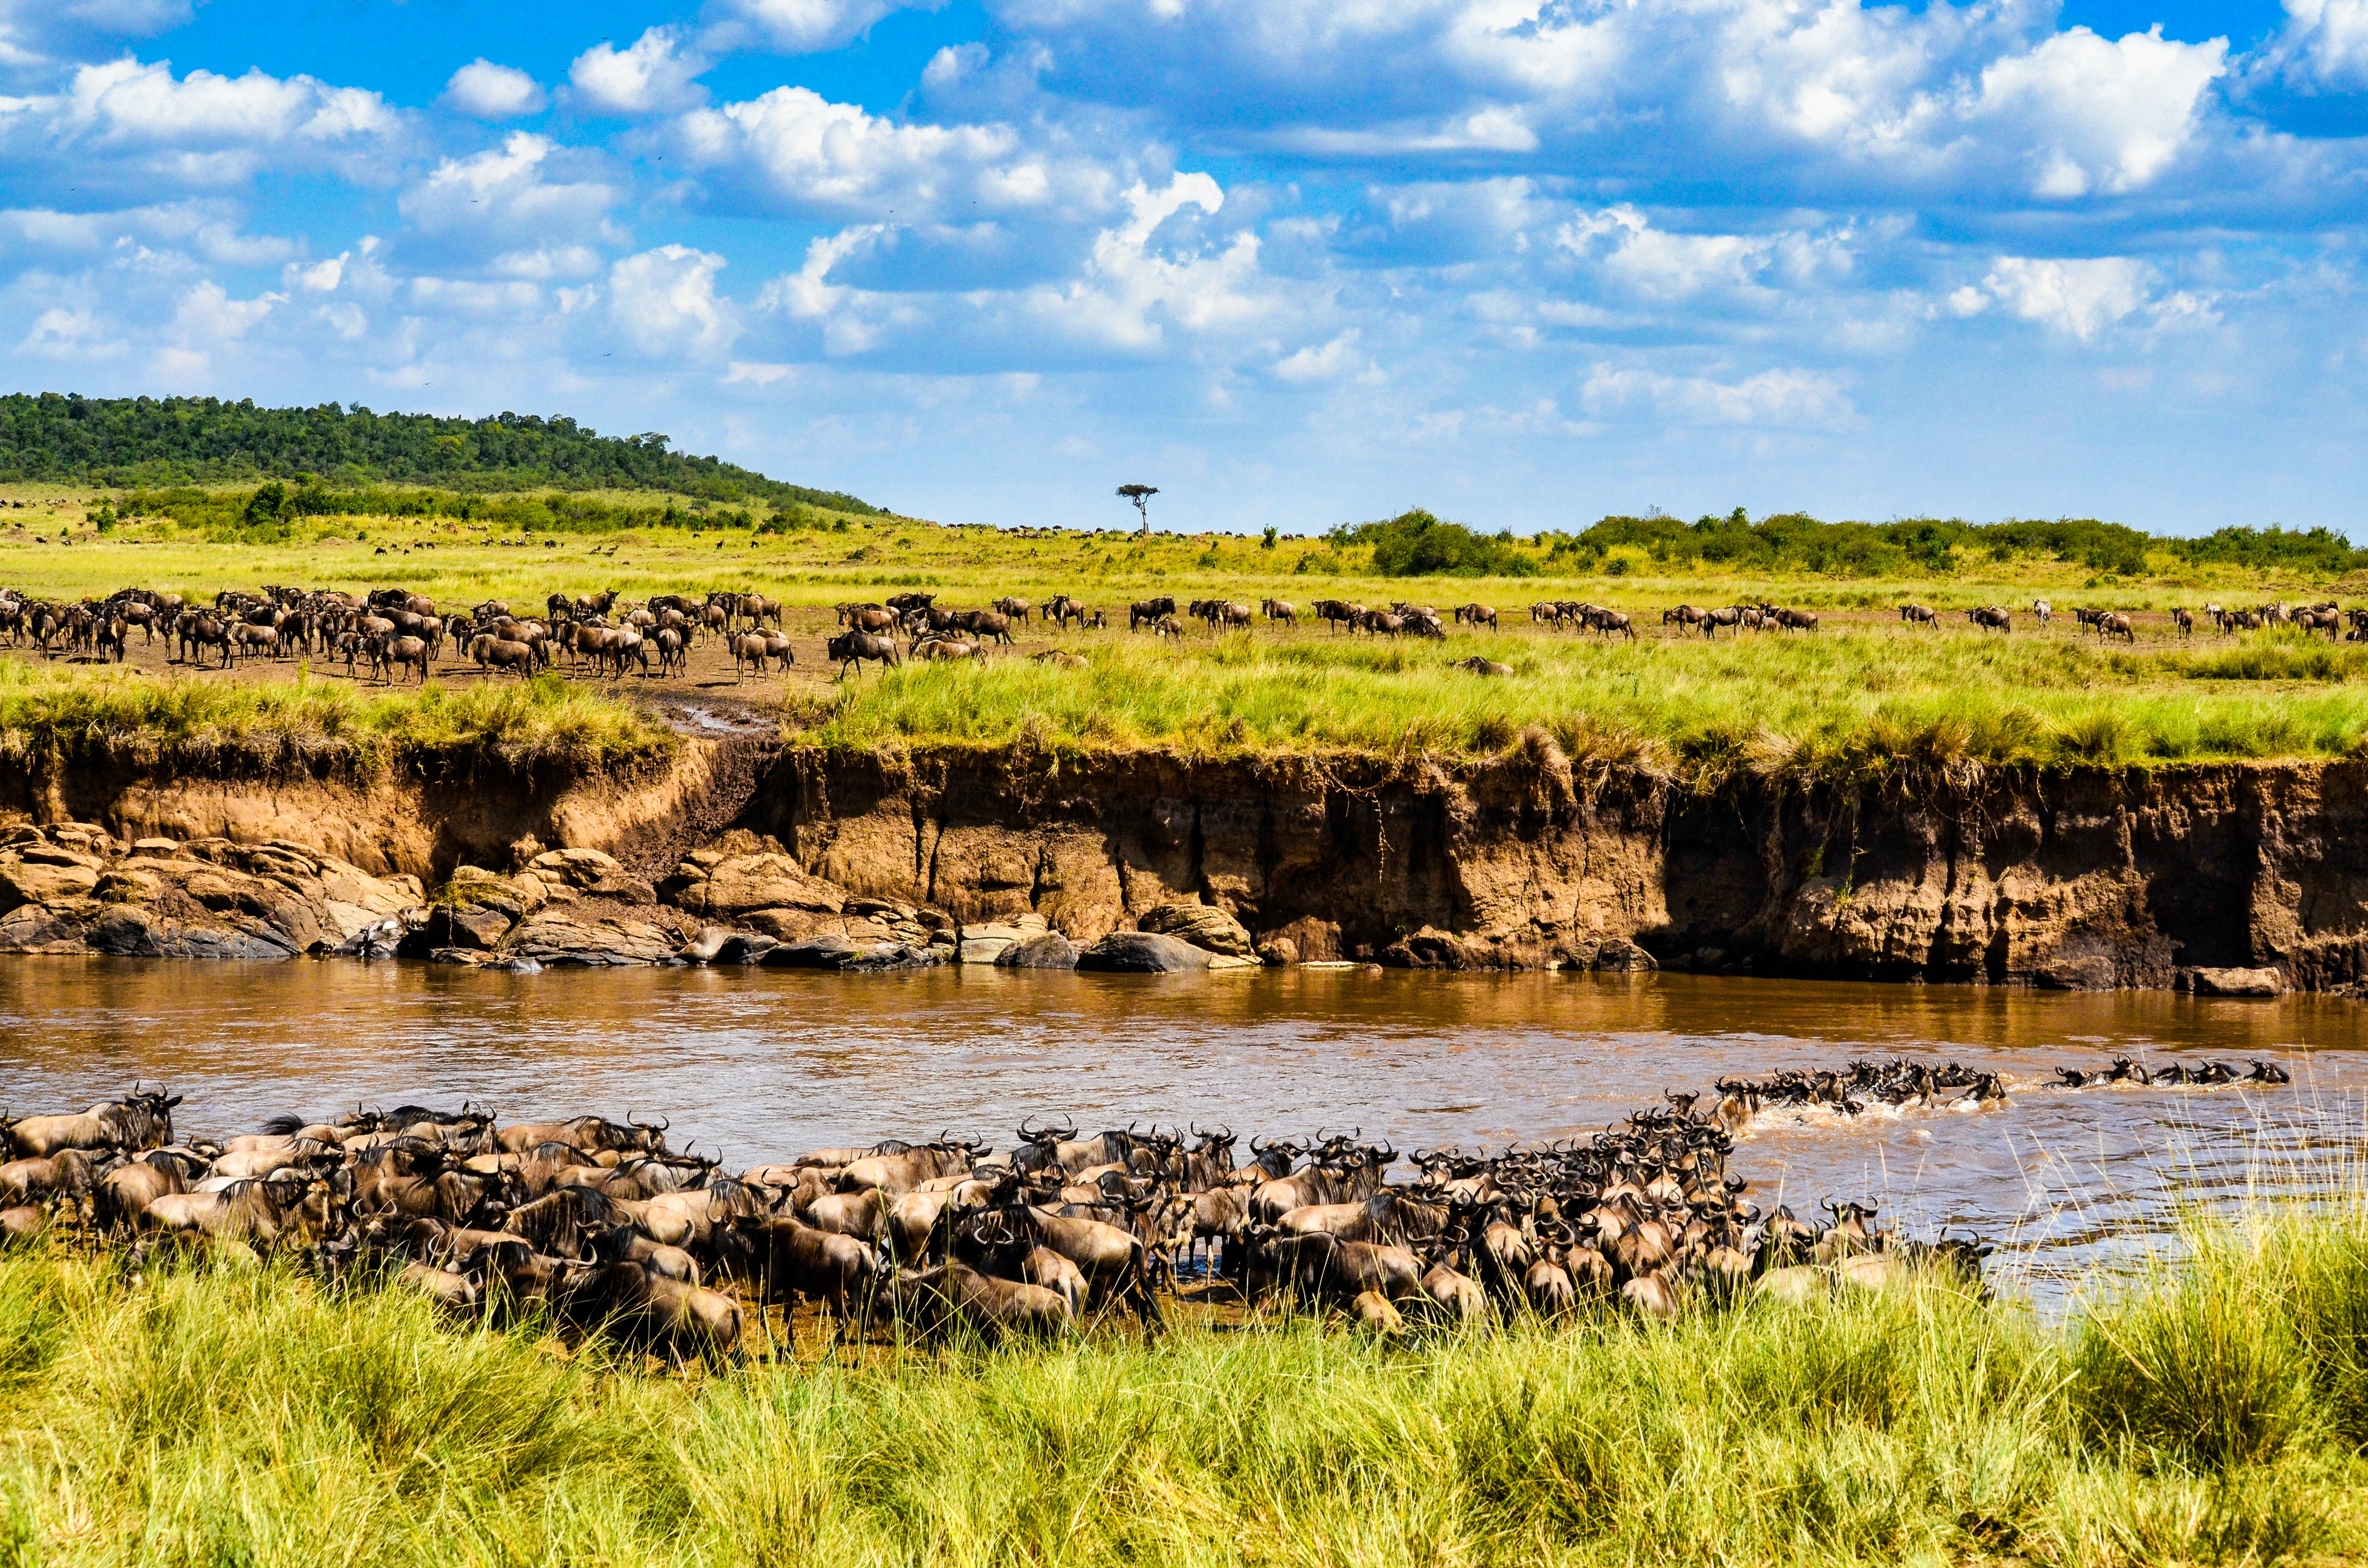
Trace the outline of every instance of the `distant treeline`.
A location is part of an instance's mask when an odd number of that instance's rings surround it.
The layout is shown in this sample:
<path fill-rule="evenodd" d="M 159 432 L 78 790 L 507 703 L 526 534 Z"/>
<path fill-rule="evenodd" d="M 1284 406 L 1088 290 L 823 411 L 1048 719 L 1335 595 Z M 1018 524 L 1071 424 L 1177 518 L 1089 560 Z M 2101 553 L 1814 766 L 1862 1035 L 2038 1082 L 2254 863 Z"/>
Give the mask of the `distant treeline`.
<path fill-rule="evenodd" d="M 86 399 L 76 394 L 0 395 L 0 482 L 65 482 L 145 488 L 272 478 L 348 489 L 390 484 L 428 484 L 466 493 L 615 489 L 665 491 L 734 506 L 756 501 L 874 516 L 882 510 L 851 495 L 789 484 L 715 459 L 672 452 L 664 435 L 605 437 L 570 419 L 505 413 L 480 420 L 373 412 L 365 407 L 265 408 L 207 398 Z"/>
<path fill-rule="evenodd" d="M 130 491 L 97 517 L 103 529 L 123 520 L 161 518 L 223 540 L 285 542 L 307 521 L 337 518 L 433 518 L 479 524 L 504 530 L 558 532 L 607 532 L 644 527 L 677 527 L 697 531 L 724 528 L 777 531 L 832 526 L 825 513 L 793 505 L 762 519 L 746 508 L 718 507 L 700 503 L 635 506 L 567 494 L 491 495 L 436 489 L 378 488 L 336 492 L 319 485 L 289 486 L 274 479 L 250 493 L 205 490 L 190 486 Z"/>
<path fill-rule="evenodd" d="M 1801 570 L 1831 575 L 1869 576 L 1919 572 L 1947 574 L 1967 558 L 2008 561 L 2019 554 L 2036 554 L 2134 578 L 2149 573 L 2148 554 L 2167 555 L 2178 562 L 2280 569 L 2330 576 L 2368 568 L 2368 553 L 2332 529 L 2227 528 L 2200 538 L 2153 536 L 2124 525 L 2091 519 L 2012 520 L 1987 525 L 1921 517 L 1884 523 L 1826 522 L 1800 514 L 1781 514 L 1753 523 L 1740 507 L 1725 517 L 1706 516 L 1690 524 L 1673 517 L 1608 517 L 1582 531 L 1542 535 L 1549 558 L 1600 559 L 1615 547 L 1640 548 L 1658 562 L 1711 564 L 1733 570 Z"/>

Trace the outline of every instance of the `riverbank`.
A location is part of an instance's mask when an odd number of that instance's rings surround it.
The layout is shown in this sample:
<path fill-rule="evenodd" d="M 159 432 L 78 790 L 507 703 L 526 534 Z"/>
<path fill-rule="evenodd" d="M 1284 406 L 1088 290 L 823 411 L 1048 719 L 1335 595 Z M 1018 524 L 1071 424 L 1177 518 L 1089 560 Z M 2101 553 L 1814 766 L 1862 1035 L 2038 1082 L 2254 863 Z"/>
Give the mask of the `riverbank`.
<path fill-rule="evenodd" d="M 197 724 L 151 744 L 136 730 L 85 728 L 68 747 L 0 729 L 26 761 L 1 799 L 0 951 L 141 955 L 400 954 L 466 963 L 752 962 L 860 970 L 963 961 L 1178 969 L 1332 961 L 1452 969 L 1575 968 L 1945 982 L 2048 988 L 2356 994 L 2368 977 L 2368 907 L 2349 891 L 2368 872 L 2368 763 L 2346 759 L 2072 767 L 1936 764 L 1911 779 L 1803 780 L 1741 773 L 1690 786 L 1645 761 L 1573 751 L 1543 728 L 1476 759 L 1343 752 L 1215 758 L 1164 747 L 785 745 L 762 730 L 703 740 L 632 715 L 571 743 L 564 727 L 590 699 L 532 686 L 462 702 L 413 699 L 412 720 L 305 748 L 226 742 Z"/>
<path fill-rule="evenodd" d="M 1150 1346 L 1123 1335 L 989 1355 L 905 1352 L 860 1369 L 829 1364 L 808 1340 L 798 1362 L 673 1376 L 520 1331 L 452 1330 L 420 1299 L 367 1289 L 333 1296 L 284 1271 L 160 1272 L 135 1287 L 87 1264 L 15 1255 L 0 1266 L 0 1540 L 20 1562 L 472 1562 L 1384 1563 L 2004 1562 L 2074 1565 L 2348 1560 L 2366 1549 L 2368 1233 L 2350 1211 L 2209 1233 L 2196 1255 L 2053 1327 L 2017 1306 L 1932 1289 L 1692 1315 L 1661 1329 L 1611 1319 L 1381 1344 L 1333 1328 L 1183 1329 Z"/>

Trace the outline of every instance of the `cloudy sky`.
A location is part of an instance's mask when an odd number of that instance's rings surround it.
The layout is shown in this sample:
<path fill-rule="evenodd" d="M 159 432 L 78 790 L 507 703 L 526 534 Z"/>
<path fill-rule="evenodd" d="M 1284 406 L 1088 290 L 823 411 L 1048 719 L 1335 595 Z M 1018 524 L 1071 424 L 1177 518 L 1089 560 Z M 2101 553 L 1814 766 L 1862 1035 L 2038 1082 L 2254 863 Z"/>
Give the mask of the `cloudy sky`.
<path fill-rule="evenodd" d="M 1163 526 L 1302 529 L 1423 506 L 1491 528 L 1578 526 L 1607 511 L 1810 510 L 1826 517 L 2098 515 L 2158 529 L 2355 523 L 2368 434 L 2368 0 L 1864 5 L 1846 0 L 0 0 L 0 379 L 9 389 L 196 394 L 461 413 L 562 412 L 952 522 L 1124 524 L 1120 482 L 1157 483 Z"/>

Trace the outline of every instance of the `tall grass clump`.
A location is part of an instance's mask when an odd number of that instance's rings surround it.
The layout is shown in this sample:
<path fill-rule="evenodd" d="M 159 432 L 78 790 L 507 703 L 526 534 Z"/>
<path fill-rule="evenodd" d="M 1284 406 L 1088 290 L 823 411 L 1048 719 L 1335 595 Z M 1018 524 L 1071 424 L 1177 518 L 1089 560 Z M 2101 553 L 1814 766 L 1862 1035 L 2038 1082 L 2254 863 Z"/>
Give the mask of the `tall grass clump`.
<path fill-rule="evenodd" d="M 1024 1348 L 887 1351 L 867 1359 L 754 1360 L 716 1373 L 664 1372 L 597 1346 L 451 1324 L 421 1301 L 370 1287 L 332 1291 L 284 1267 L 164 1268 L 135 1283 L 95 1263 L 21 1254 L 0 1259 L 0 1308 L 36 1323 L 11 1341 L 0 1401 L 0 1561 L 66 1563 L 529 1563 L 1167 1564 L 1932 1563 L 2005 1558 L 2078 1568 L 2281 1557 L 2368 1548 L 2359 1490 L 2368 1466 L 2314 1417 L 2295 1421 L 2282 1452 L 2213 1473 L 2169 1462 L 2090 1415 L 2087 1327 L 2060 1331 L 2022 1308 L 1931 1284 L 1798 1308 L 1765 1300 L 1649 1326 L 1610 1312 L 1380 1343 L 1298 1317 L 1224 1331 L 1181 1325 L 1152 1344 L 1125 1333 Z"/>
<path fill-rule="evenodd" d="M 306 677 L 269 682 L 210 681 L 200 676 L 162 679 L 137 672 L 0 661 L 0 756 L 20 758 L 77 754 L 95 747 L 125 748 L 201 765 L 211 755 L 332 758 L 361 770 L 488 757 L 520 766 L 559 763 L 602 767 L 635 764 L 665 756 L 675 744 L 670 733 L 630 706 L 593 688 L 547 675 L 530 681 L 377 688 Z"/>
<path fill-rule="evenodd" d="M 2259 1294 L 2263 1269 L 2235 1237 L 2214 1232 L 2194 1236 L 2196 1251 L 2187 1267 L 2157 1274 L 2126 1295 L 2094 1310 L 2082 1324 L 2074 1357 L 2073 1407 L 2091 1437 L 2101 1442 L 2125 1440 L 2146 1452 L 2215 1470 L 2274 1460 L 2303 1433 L 2313 1415 L 2312 1378 L 2290 1318 Z"/>

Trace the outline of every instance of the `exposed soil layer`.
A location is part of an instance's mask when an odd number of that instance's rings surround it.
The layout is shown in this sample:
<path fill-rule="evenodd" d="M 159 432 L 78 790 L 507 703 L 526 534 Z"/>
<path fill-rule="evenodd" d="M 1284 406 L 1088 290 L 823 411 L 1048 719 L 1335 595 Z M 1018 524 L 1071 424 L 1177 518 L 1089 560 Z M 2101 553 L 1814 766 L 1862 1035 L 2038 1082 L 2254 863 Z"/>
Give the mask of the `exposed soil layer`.
<path fill-rule="evenodd" d="M 810 871 L 848 890 L 941 909 L 963 923 L 1035 911 L 1079 940 L 1133 926 L 1147 910 L 1181 900 L 1230 910 L 1260 945 L 1288 942 L 1287 957 L 1465 968 L 1664 965 L 1822 976 L 2070 987 L 2351 990 L 2368 978 L 2368 765 L 2293 762 L 2060 773 L 1994 772 L 1977 783 L 1916 792 L 1773 788 L 1754 779 L 1700 795 L 1635 773 L 1577 771 L 1549 739 L 1535 735 L 1508 757 L 1454 767 L 1358 758 L 1201 762 L 1148 751 L 1060 760 L 961 751 L 889 757 L 791 750 L 751 804 L 746 825 L 774 836 Z"/>
<path fill-rule="evenodd" d="M 202 777 L 163 776 L 129 759 L 86 759 L 0 788 L 0 823 L 82 824 L 118 841 L 277 843 L 376 878 L 416 877 L 440 913 L 412 912 L 410 947 L 567 961 L 570 925 L 602 928 L 601 962 L 714 957 L 867 968 L 893 961 L 985 961 L 1055 931 L 1081 945 L 1139 928 L 1229 963 L 1349 960 L 1452 968 L 1689 969 L 2057 987 L 2356 992 L 2368 979 L 2368 764 L 2330 760 L 2044 773 L 2013 770 L 1920 789 L 1776 788 L 1754 778 L 1700 794 L 1632 770 L 1577 767 L 1542 733 L 1500 758 L 1452 766 L 1356 756 L 1204 760 L 1149 750 L 1076 756 L 962 749 L 865 755 L 778 745 L 735 724 L 644 776 L 624 778 L 471 775 L 356 781 L 222 758 Z M 41 902 L 41 877 L 27 872 L 16 902 Z M 602 851 L 558 870 L 555 851 Z"/>

